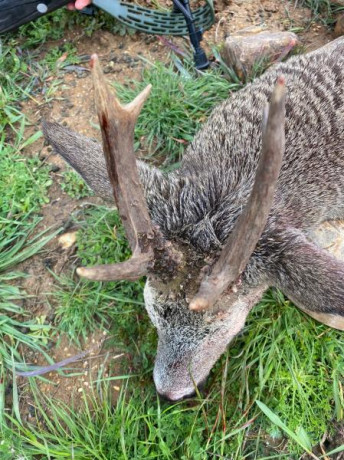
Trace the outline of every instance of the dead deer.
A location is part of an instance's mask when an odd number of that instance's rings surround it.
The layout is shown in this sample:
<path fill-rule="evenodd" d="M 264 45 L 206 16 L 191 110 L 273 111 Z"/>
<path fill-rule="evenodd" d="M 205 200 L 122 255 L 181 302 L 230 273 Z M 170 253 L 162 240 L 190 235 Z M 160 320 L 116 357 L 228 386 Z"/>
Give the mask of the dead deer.
<path fill-rule="evenodd" d="M 317 233 L 323 222 L 344 218 L 344 39 L 341 38 L 318 50 L 272 67 L 261 77 L 218 106 L 187 149 L 179 171 L 166 174 L 135 159 L 133 144 L 135 122 L 150 91 L 149 86 L 130 104 L 123 107 L 107 88 L 96 55 L 91 60 L 96 102 L 104 147 L 55 123 L 44 123 L 44 132 L 48 141 L 85 180 L 97 194 L 108 200 L 115 199 L 132 251 L 132 258 L 124 263 L 77 269 L 79 275 L 92 280 L 132 280 L 147 276 L 144 294 L 146 309 L 158 332 L 159 340 L 154 372 L 154 380 L 158 393 L 173 401 L 189 396 L 206 377 L 229 343 L 243 327 L 248 314 L 269 286 L 280 288 L 299 308 L 328 325 L 344 330 L 344 263 L 319 246 Z"/>

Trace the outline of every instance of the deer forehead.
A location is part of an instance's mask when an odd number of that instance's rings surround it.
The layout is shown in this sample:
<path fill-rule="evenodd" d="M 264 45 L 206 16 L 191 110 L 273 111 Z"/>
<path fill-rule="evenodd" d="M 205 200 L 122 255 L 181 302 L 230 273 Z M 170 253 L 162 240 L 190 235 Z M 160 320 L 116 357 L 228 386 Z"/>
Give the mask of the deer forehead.
<path fill-rule="evenodd" d="M 235 335 L 241 327 L 251 309 L 260 298 L 267 288 L 267 284 L 261 284 L 257 286 L 250 288 L 244 284 L 240 285 L 236 291 L 226 291 L 219 299 L 213 308 L 204 312 L 190 312 L 188 298 L 182 288 L 179 295 L 174 295 L 166 290 L 163 293 L 161 283 L 156 280 L 148 278 L 144 290 L 145 307 L 155 327 L 161 332 L 175 334 L 176 329 L 180 333 L 193 330 L 193 335 L 202 338 L 221 329 L 225 329 L 227 333 Z M 193 285 L 192 293 L 198 288 Z M 167 289 L 166 284 L 163 288 Z"/>

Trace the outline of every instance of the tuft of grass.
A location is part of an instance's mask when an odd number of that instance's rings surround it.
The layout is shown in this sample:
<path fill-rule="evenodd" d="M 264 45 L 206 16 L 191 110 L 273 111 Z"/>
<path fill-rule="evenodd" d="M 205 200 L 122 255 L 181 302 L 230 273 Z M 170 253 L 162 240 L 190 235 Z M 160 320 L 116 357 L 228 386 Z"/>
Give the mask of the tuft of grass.
<path fill-rule="evenodd" d="M 41 338 L 46 337 L 43 332 L 51 329 L 50 325 L 38 324 L 33 320 L 23 320 L 27 315 L 24 309 L 17 303 L 23 303 L 26 297 L 24 293 L 19 290 L 19 288 L 8 283 L 18 279 L 24 275 L 20 273 L 12 273 L 5 275 L 0 275 L 0 365 L 7 370 L 12 369 L 13 361 L 19 366 L 22 361 L 22 357 L 19 351 L 19 345 L 28 347 L 34 350 L 44 353 L 42 349 L 43 342 Z M 29 333 L 33 327 L 37 333 L 34 335 Z"/>
<path fill-rule="evenodd" d="M 167 408 L 161 407 L 155 396 L 150 392 L 135 391 L 135 395 L 130 394 L 124 383 L 118 400 L 114 407 L 109 403 L 111 398 L 111 388 L 105 384 L 102 391 L 103 396 L 101 400 L 93 393 L 90 398 L 85 396 L 83 410 L 79 417 L 75 417 L 74 410 L 55 401 L 40 397 L 36 393 L 36 411 L 46 429 L 39 429 L 32 425 L 25 429 L 17 420 L 11 419 L 18 431 L 22 444 L 12 448 L 17 455 L 23 453 L 34 456 L 43 455 L 47 458 L 72 458 L 81 460 L 94 459 L 104 460 L 111 459 L 184 458 L 178 457 L 179 447 L 185 444 L 185 438 L 191 430 L 197 446 L 197 432 L 193 427 L 192 422 L 195 415 L 200 412 L 198 408 L 185 408 L 179 407 Z M 156 419 L 156 411 L 151 407 L 152 403 L 159 407 L 159 414 Z M 51 407 L 51 413 L 47 416 L 44 410 L 44 406 Z M 200 458 L 196 454 L 195 459 Z M 188 420 L 192 423 L 186 424 Z"/>
<path fill-rule="evenodd" d="M 79 62 L 75 47 L 69 43 L 66 43 L 53 47 L 43 55 L 39 47 L 30 48 L 27 43 L 22 44 L 16 37 L 10 38 L 8 37 L 0 42 L 0 124 L 3 129 L 7 129 L 7 142 L 11 145 L 19 142 L 17 137 L 23 137 L 26 120 L 24 115 L 21 110 L 21 102 L 29 100 L 38 105 L 37 95 L 43 96 L 45 102 L 50 100 L 54 91 L 61 81 L 56 76 L 57 72 L 63 66 Z M 55 74 L 55 79 L 47 78 Z M 62 61 L 58 61 L 61 57 Z"/>
<path fill-rule="evenodd" d="M 158 62 L 149 66 L 143 73 L 141 82 L 131 82 L 130 86 L 117 84 L 115 86 L 121 100 L 126 103 L 130 101 L 149 84 L 152 84 L 152 91 L 142 110 L 135 129 L 135 147 L 148 152 L 147 157 L 151 159 L 153 157 L 165 166 L 169 166 L 179 161 L 186 145 L 193 140 L 194 135 L 204 122 L 214 106 L 229 96 L 230 92 L 240 88 L 240 83 L 225 80 L 219 70 L 208 72 L 200 73 L 197 78 L 191 69 L 176 73 L 172 65 L 165 66 Z"/>
<path fill-rule="evenodd" d="M 66 193 L 72 198 L 79 199 L 94 195 L 92 191 L 87 185 L 85 181 L 77 173 L 72 170 L 68 170 L 62 173 L 63 179 L 61 185 L 61 189 Z"/>
<path fill-rule="evenodd" d="M 2 219 L 3 231 L 5 234 L 12 233 L 13 228 L 17 226 L 22 216 L 27 216 L 27 214 L 33 214 L 38 211 L 43 204 L 48 202 L 47 191 L 52 182 L 49 173 L 49 168 L 42 165 L 38 157 L 24 157 L 20 154 L 21 150 L 34 142 L 41 134 L 40 132 L 25 140 L 24 136 L 25 120 L 21 118 L 19 124 L 16 125 L 16 137 L 13 144 L 5 142 L 5 132 L 0 139 L 0 148 L 1 152 L 0 165 L 0 218 Z M 22 222 L 29 222 L 25 217 Z"/>
<path fill-rule="evenodd" d="M 7 232 L 0 232 L 0 374 L 5 374 L 0 381 L 0 429 L 3 422 L 1 408 L 5 400 L 5 377 L 9 370 L 14 370 L 15 362 L 18 367 L 23 360 L 19 348 L 25 346 L 31 349 L 45 354 L 42 348 L 47 342 L 47 334 L 52 326 L 38 323 L 33 319 L 27 319 L 28 315 L 23 307 L 26 296 L 14 283 L 26 276 L 22 273 L 10 271 L 18 264 L 38 253 L 56 234 L 56 232 L 47 236 L 45 231 L 29 238 L 36 226 L 38 220 L 32 221 L 27 213 L 26 218 L 22 217 L 22 222 L 9 223 L 9 219 L 0 219 L 0 224 Z M 19 410 L 15 403 L 17 396 L 15 384 L 13 386 L 13 398 L 15 411 L 19 414 Z"/>
<path fill-rule="evenodd" d="M 14 285 L 24 275 L 11 271 L 20 263 L 36 254 L 54 237 L 56 232 L 46 236 L 45 232 L 32 236 L 39 221 L 37 214 L 43 204 L 47 202 L 47 191 L 52 182 L 50 178 L 48 168 L 42 167 L 37 157 L 26 158 L 21 155 L 22 150 L 32 144 L 41 136 L 40 131 L 25 140 L 25 118 L 9 103 L 1 99 L 4 104 L 0 117 L 0 121 L 5 127 L 12 128 L 12 138 L 6 135 L 6 128 L 2 133 L 0 140 L 0 287 L 0 365 L 8 371 L 13 365 L 13 360 L 18 362 L 22 361 L 18 347 L 24 345 L 36 350 L 42 351 L 40 345 L 40 338 L 31 336 L 28 332 L 35 321 L 27 320 L 24 308 L 20 304 L 24 303 L 25 293 L 20 292 L 19 288 Z M 10 99 L 17 96 L 17 86 L 12 84 L 9 79 L 9 84 L 4 86 Z M 48 326 L 42 325 L 37 327 L 39 331 L 44 331 Z"/>
<path fill-rule="evenodd" d="M 313 16 L 313 20 L 322 22 L 325 26 L 333 26 L 336 21 L 336 15 L 339 13 L 344 11 L 344 7 L 340 2 L 336 3 L 335 1 L 327 0 L 303 0 L 299 3 L 303 6 L 305 6 L 311 9 Z"/>
<path fill-rule="evenodd" d="M 229 378 L 226 384 L 232 387 L 238 386 L 238 409 L 246 412 L 258 398 L 265 403 L 292 431 L 305 430 L 313 445 L 319 442 L 323 434 L 328 431 L 335 414 L 342 420 L 343 402 L 341 385 L 344 375 L 344 342 L 342 333 L 317 323 L 301 312 L 278 292 L 270 291 L 261 303 L 252 312 L 244 333 L 229 350 L 230 359 L 238 355 L 230 366 Z M 296 442 L 290 440 L 288 446 L 290 453 L 296 456 L 301 452 Z M 263 423 L 266 434 L 276 433 L 276 426 Z"/>
<path fill-rule="evenodd" d="M 59 40 L 65 36 L 66 31 L 76 29 L 82 33 L 89 37 L 97 30 L 108 30 L 115 34 L 118 34 L 122 36 L 127 34 L 131 35 L 135 33 L 135 30 L 129 28 L 122 24 L 113 17 L 99 9 L 95 9 L 95 14 L 91 16 L 83 14 L 77 11 L 70 11 L 62 7 L 48 15 L 43 16 L 35 21 L 30 22 L 22 26 L 13 34 L 7 34 L 5 35 L 18 37 L 24 40 L 27 46 L 32 46 L 41 45 L 49 40 Z"/>

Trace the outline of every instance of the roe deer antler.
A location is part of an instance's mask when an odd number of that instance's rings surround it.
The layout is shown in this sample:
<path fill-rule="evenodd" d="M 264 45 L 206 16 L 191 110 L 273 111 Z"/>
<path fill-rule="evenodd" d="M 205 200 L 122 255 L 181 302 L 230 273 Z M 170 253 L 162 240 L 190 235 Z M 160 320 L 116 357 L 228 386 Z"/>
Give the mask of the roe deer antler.
<path fill-rule="evenodd" d="M 285 147 L 285 82 L 284 77 L 280 76 L 277 81 L 269 104 L 264 112 L 263 123 L 262 150 L 253 187 L 247 204 L 239 218 L 230 236 L 222 250 L 219 258 L 213 267 L 209 275 L 202 280 L 197 294 L 190 303 L 190 310 L 200 311 L 210 309 L 226 288 L 236 281 L 244 270 L 254 250 L 266 224 L 273 200 Z"/>
<path fill-rule="evenodd" d="M 106 281 L 123 279 L 134 280 L 146 275 L 153 266 L 155 259 L 160 256 L 167 260 L 171 247 L 170 243 L 163 241 L 158 229 L 154 228 L 150 218 L 142 187 L 140 183 L 133 146 L 135 124 L 143 105 L 151 90 L 150 84 L 129 104 L 122 106 L 108 88 L 96 54 L 91 57 L 91 64 L 95 93 L 96 104 L 102 135 L 103 147 L 109 178 L 112 185 L 116 204 L 133 254 L 129 260 L 118 264 L 102 265 L 86 268 L 78 268 L 77 273 L 81 276 L 89 279 Z M 158 250 L 160 255 L 155 254 Z"/>

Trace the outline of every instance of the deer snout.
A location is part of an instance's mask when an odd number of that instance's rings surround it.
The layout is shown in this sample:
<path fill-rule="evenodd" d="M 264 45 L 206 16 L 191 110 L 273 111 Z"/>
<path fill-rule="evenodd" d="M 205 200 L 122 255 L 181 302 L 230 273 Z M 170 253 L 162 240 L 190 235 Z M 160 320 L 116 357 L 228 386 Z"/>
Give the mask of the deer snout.
<path fill-rule="evenodd" d="M 177 391 L 167 391 L 164 393 L 162 393 L 157 390 L 157 392 L 161 400 L 169 402 L 178 402 L 182 400 L 193 398 L 196 394 L 195 390 L 192 393 L 184 395 L 181 396 L 181 393 Z"/>
<path fill-rule="evenodd" d="M 196 393 L 195 387 L 193 386 L 191 381 L 188 381 L 188 384 L 184 386 L 177 379 L 173 379 L 165 373 L 162 375 L 155 367 L 154 376 L 154 381 L 157 393 L 162 400 L 171 402 L 175 402 L 194 397 Z M 180 380 L 183 381 L 183 379 Z"/>
<path fill-rule="evenodd" d="M 203 390 L 206 382 L 206 378 L 202 378 L 198 383 L 190 377 L 187 366 L 183 367 L 176 366 L 178 362 L 170 366 L 162 369 L 157 366 L 156 365 L 153 373 L 156 390 L 160 398 L 165 401 L 176 402 L 187 399 L 193 398 Z"/>
<path fill-rule="evenodd" d="M 195 388 L 189 392 L 175 390 L 171 389 L 164 391 L 162 391 L 157 388 L 157 392 L 161 400 L 171 402 L 176 402 L 193 398 L 198 394 L 203 392 L 205 386 L 206 380 L 205 378 L 204 380 L 197 385 L 197 392 Z"/>

